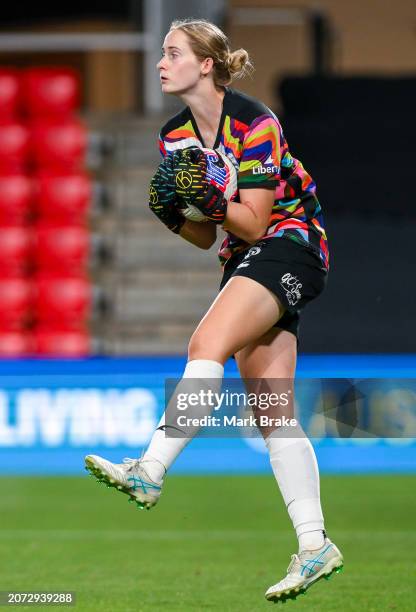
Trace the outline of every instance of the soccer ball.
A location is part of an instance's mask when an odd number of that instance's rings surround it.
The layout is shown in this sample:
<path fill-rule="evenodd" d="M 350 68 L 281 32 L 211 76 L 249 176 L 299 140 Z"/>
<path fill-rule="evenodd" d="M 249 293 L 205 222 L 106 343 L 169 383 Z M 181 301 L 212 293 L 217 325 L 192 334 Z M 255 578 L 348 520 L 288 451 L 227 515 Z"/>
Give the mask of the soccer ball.
<path fill-rule="evenodd" d="M 238 194 L 237 183 L 237 173 L 235 168 L 231 161 L 226 155 L 219 151 L 202 147 L 207 163 L 207 178 L 222 191 L 227 202 L 234 200 Z M 179 212 L 187 219 L 196 222 L 204 222 L 208 221 L 207 217 L 194 205 L 185 203 L 184 201 L 179 201 L 178 206 Z M 192 183 L 192 175 L 185 171 L 182 180 L 189 180 L 189 188 Z"/>

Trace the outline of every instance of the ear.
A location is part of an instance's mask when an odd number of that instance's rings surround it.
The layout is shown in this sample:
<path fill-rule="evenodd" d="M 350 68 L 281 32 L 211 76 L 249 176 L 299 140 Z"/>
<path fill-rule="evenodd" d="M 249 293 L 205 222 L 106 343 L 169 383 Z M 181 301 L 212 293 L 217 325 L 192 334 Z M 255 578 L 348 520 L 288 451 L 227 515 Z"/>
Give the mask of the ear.
<path fill-rule="evenodd" d="M 205 76 L 211 72 L 213 68 L 214 62 L 212 58 L 208 57 L 201 62 L 201 75 Z"/>

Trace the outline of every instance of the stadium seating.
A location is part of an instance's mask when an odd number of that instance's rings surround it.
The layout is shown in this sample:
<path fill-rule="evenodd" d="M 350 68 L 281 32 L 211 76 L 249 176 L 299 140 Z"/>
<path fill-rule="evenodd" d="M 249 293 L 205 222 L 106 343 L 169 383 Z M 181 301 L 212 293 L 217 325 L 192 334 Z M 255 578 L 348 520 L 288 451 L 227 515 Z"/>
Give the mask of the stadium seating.
<path fill-rule="evenodd" d="M 3 68 L 4 69 L 0 69 L 0 121 L 11 120 L 17 116 L 19 112 L 18 103 L 19 105 L 20 81 L 17 71 Z"/>
<path fill-rule="evenodd" d="M 30 260 L 33 250 L 33 235 L 31 227 L 19 226 L 0 226 L 0 277 L 2 278 L 17 275 L 23 275 L 29 273 L 31 264 Z"/>
<path fill-rule="evenodd" d="M 82 357 L 88 355 L 91 351 L 91 344 L 89 335 L 86 330 L 51 330 L 48 328 L 43 328 L 39 327 L 36 331 L 33 337 L 33 344 L 35 352 L 39 355 L 50 356 Z"/>
<path fill-rule="evenodd" d="M 75 71 L 67 68 L 42 67 L 28 69 L 22 73 L 22 95 L 24 103 L 24 111 L 29 117 L 49 119 L 54 118 L 65 118 L 75 113 L 79 105 L 79 92 L 80 90 L 79 77 Z"/>
<path fill-rule="evenodd" d="M 34 354 L 34 346 L 31 334 L 21 331 L 0 330 L 0 357 L 26 357 Z"/>
<path fill-rule="evenodd" d="M 9 174 L 0 175 L 0 225 L 6 225 L 10 224 L 15 225 L 25 224 L 29 219 L 33 197 L 33 185 L 32 181 L 27 175 L 13 173 Z"/>
<path fill-rule="evenodd" d="M 87 144 L 87 130 L 76 114 L 79 107 L 80 93 L 80 78 L 74 70 L 63 67 L 37 67 L 23 70 L 0 69 L 0 356 L 54 355 L 81 356 L 90 353 L 91 343 L 87 327 L 92 301 L 92 290 L 87 274 L 90 250 L 90 235 L 87 224 L 93 184 L 83 168 Z"/>
<path fill-rule="evenodd" d="M 10 278 L 0 278 L 0 320 L 2 329 L 13 330 L 23 330 L 29 322 L 33 298 L 33 286 L 30 280 L 23 277 L 12 277 Z"/>
<path fill-rule="evenodd" d="M 89 256 L 90 235 L 88 230 L 84 227 L 76 225 L 60 225 L 44 223 L 37 226 L 36 233 L 36 246 L 35 257 L 37 270 L 41 271 L 45 270 L 65 275 L 72 274 L 82 274 L 87 268 Z"/>
<path fill-rule="evenodd" d="M 46 168 L 64 171 L 82 169 L 87 143 L 87 133 L 83 124 L 78 120 L 74 118 L 61 119 L 53 119 L 37 120 L 31 124 L 31 162 L 35 168 Z"/>
<path fill-rule="evenodd" d="M 29 148 L 29 139 L 30 133 L 27 127 L 22 123 L 15 121 L 0 121 L 0 172 L 24 172 L 27 168 Z"/>
<path fill-rule="evenodd" d="M 91 181 L 85 173 L 77 172 L 56 173 L 43 171 L 36 176 L 35 209 L 38 217 L 50 221 L 74 223 L 85 223 L 86 222 L 92 195 L 92 188 Z"/>
<path fill-rule="evenodd" d="M 48 327 L 52 330 L 65 328 L 70 330 L 83 328 L 88 321 L 92 302 L 92 292 L 90 282 L 86 277 L 76 276 L 56 276 L 44 273 L 36 278 L 35 313 L 36 321 L 40 327 Z"/>

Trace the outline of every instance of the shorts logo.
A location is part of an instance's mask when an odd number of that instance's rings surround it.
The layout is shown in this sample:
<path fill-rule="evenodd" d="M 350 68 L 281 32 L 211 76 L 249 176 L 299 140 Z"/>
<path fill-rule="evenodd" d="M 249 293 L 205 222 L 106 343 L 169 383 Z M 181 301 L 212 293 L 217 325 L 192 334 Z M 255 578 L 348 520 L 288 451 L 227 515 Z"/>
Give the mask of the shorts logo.
<path fill-rule="evenodd" d="M 261 249 L 258 245 L 254 247 L 250 248 L 244 258 L 244 261 L 238 265 L 236 269 L 241 268 L 248 267 L 250 263 L 250 261 L 246 261 L 249 257 L 254 256 L 260 253 Z"/>
<path fill-rule="evenodd" d="M 176 184 L 180 189 L 184 189 L 186 190 L 190 188 L 191 186 L 193 181 L 192 176 L 188 171 L 183 170 L 183 171 L 178 172 L 176 176 Z"/>
<path fill-rule="evenodd" d="M 280 284 L 286 293 L 286 297 L 288 301 L 289 305 L 293 306 L 302 298 L 301 291 L 302 285 L 299 281 L 297 277 L 289 273 L 286 273 L 281 277 Z"/>

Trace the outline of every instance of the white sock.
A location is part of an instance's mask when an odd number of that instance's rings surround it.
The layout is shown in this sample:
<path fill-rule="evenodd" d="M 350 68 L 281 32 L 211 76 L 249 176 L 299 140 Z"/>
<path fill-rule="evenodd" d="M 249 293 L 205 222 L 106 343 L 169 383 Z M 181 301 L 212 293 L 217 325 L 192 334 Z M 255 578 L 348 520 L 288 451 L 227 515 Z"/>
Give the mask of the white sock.
<path fill-rule="evenodd" d="M 192 438 L 188 437 L 181 437 L 175 438 L 166 436 L 165 430 L 156 429 L 142 460 L 146 462 L 145 469 L 151 479 L 156 482 L 160 482 L 171 465 L 179 454 Z M 195 392 L 202 386 L 216 392 L 220 391 L 224 370 L 223 365 L 213 360 L 199 359 L 187 363 L 182 379 L 196 379 L 195 383 Z M 176 396 L 182 392 L 190 393 L 191 389 L 189 380 L 185 383 L 179 382 L 171 398 L 168 406 L 158 425 L 158 428 L 165 426 L 165 413 L 176 404 Z M 192 407 L 192 416 L 204 416 L 212 412 L 213 407 L 208 406 Z"/>
<path fill-rule="evenodd" d="M 324 522 L 320 500 L 319 473 L 315 453 L 311 443 L 304 433 L 299 423 L 296 427 L 281 427 L 274 431 L 265 441 L 269 452 L 271 465 L 277 482 L 287 508 L 299 541 L 299 552 L 306 549 L 311 550 L 322 547 L 324 543 Z"/>

